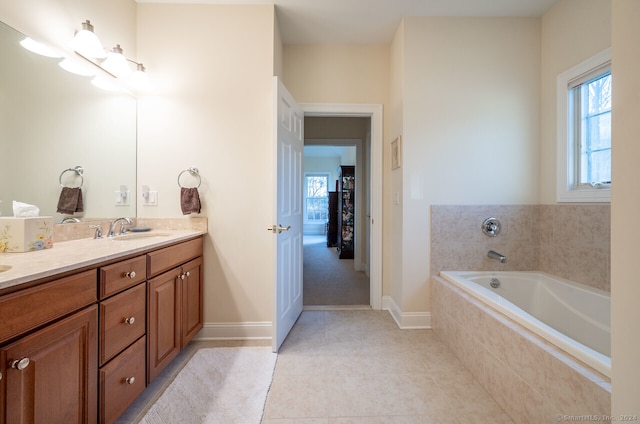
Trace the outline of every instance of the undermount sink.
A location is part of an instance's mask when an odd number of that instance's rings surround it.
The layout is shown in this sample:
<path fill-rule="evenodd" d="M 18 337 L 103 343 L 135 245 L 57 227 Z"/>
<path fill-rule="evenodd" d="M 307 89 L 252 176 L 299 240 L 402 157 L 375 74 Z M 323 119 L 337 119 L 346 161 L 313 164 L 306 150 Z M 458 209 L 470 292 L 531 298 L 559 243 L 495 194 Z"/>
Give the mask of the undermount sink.
<path fill-rule="evenodd" d="M 170 233 L 148 232 L 142 232 L 138 233 L 130 233 L 122 235 L 116 236 L 113 240 L 133 240 L 145 238 L 162 237 L 167 237 L 171 235 Z"/>
<path fill-rule="evenodd" d="M 2 272 L 10 270 L 13 267 L 9 265 L 0 265 L 0 272 Z"/>

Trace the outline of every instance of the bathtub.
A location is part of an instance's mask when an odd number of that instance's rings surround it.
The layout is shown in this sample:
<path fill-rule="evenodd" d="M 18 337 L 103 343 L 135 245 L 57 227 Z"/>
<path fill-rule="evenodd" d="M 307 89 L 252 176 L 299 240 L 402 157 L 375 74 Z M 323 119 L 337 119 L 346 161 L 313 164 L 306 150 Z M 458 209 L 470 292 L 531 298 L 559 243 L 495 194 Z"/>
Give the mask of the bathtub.
<path fill-rule="evenodd" d="M 502 313 L 534 333 L 608 377 L 611 373 L 610 344 L 610 293 L 539 272 L 506 272 L 442 271 L 440 276 L 480 301 Z M 492 287 L 491 282 L 498 283 L 496 288 Z"/>

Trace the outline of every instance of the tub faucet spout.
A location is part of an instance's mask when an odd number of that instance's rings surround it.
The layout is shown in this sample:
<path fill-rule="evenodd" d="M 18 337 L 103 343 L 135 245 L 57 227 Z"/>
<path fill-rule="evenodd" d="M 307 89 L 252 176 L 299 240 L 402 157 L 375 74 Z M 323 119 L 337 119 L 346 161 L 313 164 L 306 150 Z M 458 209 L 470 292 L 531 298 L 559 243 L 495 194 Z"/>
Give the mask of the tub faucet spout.
<path fill-rule="evenodd" d="M 494 259 L 498 260 L 501 263 L 505 263 L 506 261 L 506 257 L 503 255 L 495 251 L 491 250 L 488 253 L 488 257 Z"/>

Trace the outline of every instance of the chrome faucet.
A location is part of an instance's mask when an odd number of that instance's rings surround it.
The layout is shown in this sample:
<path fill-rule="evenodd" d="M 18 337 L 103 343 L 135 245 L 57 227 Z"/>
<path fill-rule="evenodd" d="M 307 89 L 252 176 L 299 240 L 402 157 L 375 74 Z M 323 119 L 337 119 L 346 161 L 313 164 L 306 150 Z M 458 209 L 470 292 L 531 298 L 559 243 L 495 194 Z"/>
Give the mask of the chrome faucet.
<path fill-rule="evenodd" d="M 501 263 L 505 263 L 506 261 L 506 257 L 503 255 L 495 251 L 491 250 L 488 253 L 488 257 L 494 259 L 498 260 Z"/>
<path fill-rule="evenodd" d="M 110 224 L 110 225 L 108 233 L 108 237 L 115 237 L 116 235 L 115 229 L 118 222 L 122 222 L 121 224 L 121 228 L 119 234 L 125 234 L 126 229 L 125 226 L 128 225 L 132 225 L 132 221 L 129 218 L 123 217 L 122 218 L 118 218 L 113 220 Z"/>
<path fill-rule="evenodd" d="M 99 224 L 95 225 L 89 225 L 89 228 L 95 230 L 94 239 L 101 239 L 103 238 L 101 225 Z"/>

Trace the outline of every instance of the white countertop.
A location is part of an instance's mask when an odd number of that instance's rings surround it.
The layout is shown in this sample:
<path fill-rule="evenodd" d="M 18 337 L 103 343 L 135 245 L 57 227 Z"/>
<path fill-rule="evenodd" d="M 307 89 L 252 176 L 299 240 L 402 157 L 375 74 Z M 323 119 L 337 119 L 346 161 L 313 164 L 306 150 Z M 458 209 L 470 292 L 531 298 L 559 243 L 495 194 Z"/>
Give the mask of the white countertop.
<path fill-rule="evenodd" d="M 159 230 L 146 233 L 127 233 L 127 235 L 113 238 L 93 239 L 84 239 L 55 243 L 51 249 L 18 253 L 0 253 L 0 270 L 5 266 L 12 267 L 5 271 L 0 271 L 0 290 L 5 289 L 31 281 L 82 268 L 103 262 L 161 247 L 197 237 L 205 232 L 194 230 Z"/>

